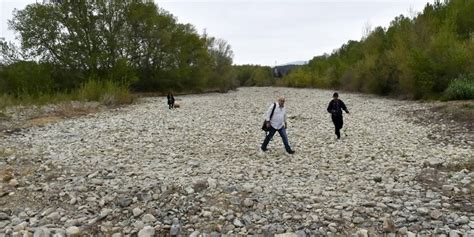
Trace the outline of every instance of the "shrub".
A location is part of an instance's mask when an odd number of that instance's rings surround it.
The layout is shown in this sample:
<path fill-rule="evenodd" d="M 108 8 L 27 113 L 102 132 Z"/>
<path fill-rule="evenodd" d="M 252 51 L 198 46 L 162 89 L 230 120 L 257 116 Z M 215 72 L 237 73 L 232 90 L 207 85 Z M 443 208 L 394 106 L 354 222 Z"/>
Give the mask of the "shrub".
<path fill-rule="evenodd" d="M 82 84 L 77 93 L 78 99 L 82 100 L 91 101 L 97 101 L 102 103 L 106 105 L 128 104 L 133 102 L 133 98 L 129 91 L 129 87 L 128 85 L 108 80 L 106 81 L 100 81 L 96 79 L 92 79 L 87 82 Z"/>
<path fill-rule="evenodd" d="M 465 100 L 474 99 L 474 73 L 473 73 L 466 75 L 462 75 L 458 78 L 452 81 L 447 88 L 444 93 L 443 100 Z"/>
<path fill-rule="evenodd" d="M 14 100 L 13 96 L 6 94 L 2 94 L 4 95 L 0 95 L 0 111 L 7 107 L 14 105 Z"/>
<path fill-rule="evenodd" d="M 48 64 L 43 64 L 30 61 L 18 61 L 2 68 L 0 72 L 0 92 L 7 93 L 11 95 L 18 96 L 23 94 L 34 95 L 38 95 L 42 93 L 50 93 L 53 88 L 53 80 L 51 76 L 52 67 Z"/>

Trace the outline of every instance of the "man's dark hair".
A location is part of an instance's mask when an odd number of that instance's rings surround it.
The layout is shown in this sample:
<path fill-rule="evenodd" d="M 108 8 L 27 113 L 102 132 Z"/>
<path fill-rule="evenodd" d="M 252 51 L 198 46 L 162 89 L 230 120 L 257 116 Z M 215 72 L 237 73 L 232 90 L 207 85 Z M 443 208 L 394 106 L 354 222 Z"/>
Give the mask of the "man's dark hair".
<path fill-rule="evenodd" d="M 336 91 L 333 95 L 333 97 L 338 97 L 338 93 Z"/>

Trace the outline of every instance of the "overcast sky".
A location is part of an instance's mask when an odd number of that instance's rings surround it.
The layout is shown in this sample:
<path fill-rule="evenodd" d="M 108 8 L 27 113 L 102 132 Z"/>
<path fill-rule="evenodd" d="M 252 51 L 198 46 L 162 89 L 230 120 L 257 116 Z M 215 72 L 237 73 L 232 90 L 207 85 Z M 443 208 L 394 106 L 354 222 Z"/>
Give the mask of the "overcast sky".
<path fill-rule="evenodd" d="M 349 40 L 360 40 L 367 26 L 374 28 L 378 26 L 388 27 L 392 19 L 401 14 L 409 16 L 421 11 L 427 3 L 434 1 L 420 0 L 337 0 L 333 1 L 303 0 L 280 0 L 276 1 L 262 0 L 167 0 L 163 1 L 156 1 L 160 7 L 170 12 L 177 17 L 180 23 L 192 23 L 201 34 L 205 28 L 209 35 L 224 39 L 233 47 L 235 64 L 257 64 L 274 66 L 275 64 L 282 64 L 295 61 L 306 61 L 317 55 L 331 52 Z M 34 3 L 34 0 L 0 0 L 0 37 L 4 37 L 8 40 L 14 40 L 14 34 L 7 28 L 7 20 L 11 19 L 13 8 L 21 9 L 29 3 Z"/>

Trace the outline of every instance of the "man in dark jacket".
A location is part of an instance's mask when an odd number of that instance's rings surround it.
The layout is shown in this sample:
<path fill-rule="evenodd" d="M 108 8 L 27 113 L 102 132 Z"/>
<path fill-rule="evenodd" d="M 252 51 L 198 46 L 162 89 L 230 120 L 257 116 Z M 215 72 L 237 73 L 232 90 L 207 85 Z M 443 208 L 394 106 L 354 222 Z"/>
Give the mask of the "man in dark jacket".
<path fill-rule="evenodd" d="M 331 113 L 331 117 L 335 127 L 335 134 L 337 135 L 337 139 L 340 139 L 340 129 L 342 129 L 343 125 L 343 121 L 342 110 L 343 110 L 347 113 L 349 113 L 343 101 L 339 99 L 338 98 L 338 94 L 336 91 L 333 95 L 333 100 L 331 100 L 327 109 L 328 112 Z"/>

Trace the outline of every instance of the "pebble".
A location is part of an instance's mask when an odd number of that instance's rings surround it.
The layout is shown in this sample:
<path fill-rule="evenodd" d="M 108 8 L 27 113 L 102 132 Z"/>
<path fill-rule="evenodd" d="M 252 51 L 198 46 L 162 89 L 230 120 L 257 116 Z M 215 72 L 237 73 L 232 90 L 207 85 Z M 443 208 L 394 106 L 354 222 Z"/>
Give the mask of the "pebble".
<path fill-rule="evenodd" d="M 0 184 L 0 234 L 43 233 L 38 228 L 48 228 L 53 234 L 58 232 L 52 228 L 63 228 L 65 234 L 77 229 L 80 235 L 91 235 L 88 225 L 97 226 L 98 235 L 135 236 L 139 233 L 168 234 L 176 217 L 180 220 L 179 228 L 182 236 L 196 235 L 209 236 L 219 233 L 241 235 L 265 235 L 284 234 L 300 236 L 304 234 L 339 236 L 360 227 L 367 228 L 357 230 L 357 236 L 378 235 L 393 236 L 398 227 L 397 234 L 430 233 L 449 235 L 452 228 L 466 233 L 474 221 L 450 195 L 457 191 L 459 196 L 469 194 L 468 185 L 474 178 L 474 173 L 468 170 L 448 172 L 437 168 L 450 166 L 450 162 L 470 156 L 471 133 L 442 144 L 429 138 L 440 124 L 418 124 L 410 117 L 402 114 L 406 111 L 430 111 L 428 104 L 358 94 L 344 93 L 342 98 L 353 113 L 344 116 L 343 139 L 336 141 L 330 117 L 324 109 L 333 93 L 325 90 L 252 87 L 225 94 L 216 93 L 178 96 L 183 107 L 170 111 L 161 97 L 139 98 L 135 104 L 84 116 L 67 119 L 46 126 L 23 129 L 16 134 L 2 137 L 2 147 L 11 148 L 12 156 L 0 162 L 0 173 L 4 164 L 21 164 L 29 162 L 36 168 L 32 176 L 21 176 L 22 169 Z M 269 143 L 269 150 L 261 156 L 258 148 L 264 136 L 257 125 L 277 94 L 285 95 L 288 101 L 285 105 L 288 112 L 288 137 L 296 153 L 290 157 L 286 155 L 278 135 Z M 438 186 L 427 186 L 420 180 L 433 178 L 434 174 L 440 175 L 446 181 Z M 18 200 L 19 195 L 33 197 L 43 208 L 30 204 L 28 198 L 18 207 L 12 200 Z M 465 145 L 458 145 L 455 141 L 464 141 Z M 14 177 L 18 185 L 11 185 Z"/>

